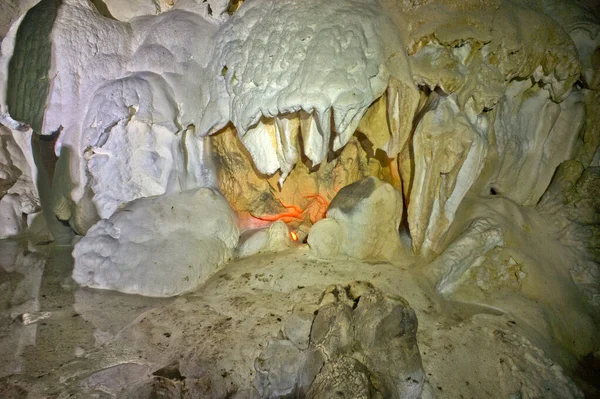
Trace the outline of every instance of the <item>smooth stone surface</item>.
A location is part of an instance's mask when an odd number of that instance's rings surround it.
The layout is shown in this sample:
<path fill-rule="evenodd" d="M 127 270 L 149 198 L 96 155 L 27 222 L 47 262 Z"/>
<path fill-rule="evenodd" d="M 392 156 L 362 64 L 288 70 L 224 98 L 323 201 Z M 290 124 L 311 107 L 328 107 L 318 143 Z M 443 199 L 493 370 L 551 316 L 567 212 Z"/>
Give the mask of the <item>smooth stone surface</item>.
<path fill-rule="evenodd" d="M 196 288 L 214 273 L 222 263 L 231 258 L 239 236 L 235 215 L 224 198 L 217 192 L 210 189 L 202 189 L 195 191 L 145 198 L 133 201 L 109 218 L 98 222 L 75 246 L 73 252 L 75 263 L 73 278 L 80 285 L 94 288 L 111 289 L 127 293 L 161 297 L 173 296 Z"/>
<path fill-rule="evenodd" d="M 260 253 L 281 251 L 295 247 L 296 243 L 292 238 L 287 225 L 283 221 L 278 220 L 266 228 L 244 232 L 240 238 L 240 242 L 235 252 L 236 258 L 241 258 L 246 257 Z"/>
<path fill-rule="evenodd" d="M 347 186 L 340 190 L 331 203 L 326 214 L 326 218 L 316 223 L 309 232 L 308 243 L 320 256 L 334 256 L 340 254 L 365 259 L 384 259 L 389 260 L 401 255 L 404 251 L 399 234 L 399 228 L 403 208 L 402 195 L 389 184 L 373 177 L 369 177 Z"/>

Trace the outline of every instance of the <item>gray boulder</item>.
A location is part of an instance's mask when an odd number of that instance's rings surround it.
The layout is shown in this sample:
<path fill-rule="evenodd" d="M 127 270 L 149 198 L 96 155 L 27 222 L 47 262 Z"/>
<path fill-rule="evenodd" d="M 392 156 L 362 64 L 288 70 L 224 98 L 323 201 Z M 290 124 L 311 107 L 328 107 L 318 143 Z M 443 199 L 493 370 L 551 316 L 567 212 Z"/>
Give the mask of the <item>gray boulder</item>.
<path fill-rule="evenodd" d="M 403 298 L 387 296 L 367 282 L 352 282 L 346 286 L 334 285 L 327 288 L 310 326 L 297 322 L 298 318 L 293 314 L 286 322 L 279 339 L 272 340 L 255 362 L 257 373 L 255 385 L 261 397 L 354 398 L 418 398 L 423 388 L 424 374 L 416 338 L 418 323 L 415 313 Z M 307 349 L 301 349 L 295 342 L 302 333 L 310 338 Z M 290 323 L 301 330 L 290 334 Z"/>

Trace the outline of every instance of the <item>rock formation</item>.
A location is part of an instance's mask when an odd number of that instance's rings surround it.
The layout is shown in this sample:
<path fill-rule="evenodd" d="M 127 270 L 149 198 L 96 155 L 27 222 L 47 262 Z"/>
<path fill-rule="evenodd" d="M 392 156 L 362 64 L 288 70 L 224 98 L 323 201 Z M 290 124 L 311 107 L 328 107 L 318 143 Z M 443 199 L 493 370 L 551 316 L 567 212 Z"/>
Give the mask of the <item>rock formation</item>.
<path fill-rule="evenodd" d="M 84 238 L 75 245 L 73 253 L 75 260 L 73 278 L 78 284 L 95 288 L 112 289 L 128 293 L 162 297 L 180 294 L 193 289 L 210 277 L 220 265 L 231 258 L 239 236 L 235 215 L 223 197 L 217 192 L 206 188 L 200 190 L 139 199 L 131 202 L 110 217 L 95 224 Z"/>
<path fill-rule="evenodd" d="M 321 257 L 334 256 L 340 254 L 365 259 L 385 259 L 389 260 L 402 255 L 403 249 L 398 232 L 402 216 L 403 204 L 401 194 L 390 185 L 375 178 L 369 177 L 347 186 L 340 190 L 329 206 L 325 218 L 315 224 L 309 232 L 308 243 Z"/>
<path fill-rule="evenodd" d="M 74 245 L 72 277 L 76 285 L 148 296 L 178 298 L 97 341 L 115 352 L 135 344 L 147 357 L 147 364 L 131 352 L 102 371 L 89 365 L 59 381 L 55 392 L 96 394 L 95 381 L 114 396 L 163 391 L 173 396 L 246 397 L 292 396 L 431 397 L 448 385 L 448 396 L 539 396 L 574 397 L 597 392 L 576 378 L 577 362 L 600 351 L 597 330 L 600 320 L 599 216 L 600 118 L 600 7 L 578 0 L 330 0 L 6 0 L 0 9 L 0 238 L 51 235 L 57 244 Z M 451 362 L 484 371 L 477 387 L 459 384 L 448 369 Z M 158 326 L 182 328 L 168 342 L 175 351 L 162 353 L 139 337 L 163 346 L 167 337 L 141 323 L 146 317 Z M 428 327 L 418 337 L 428 351 L 419 355 L 416 340 L 416 315 Z M 502 358 L 499 366 L 465 354 L 469 351 Z M 104 384 L 121 371 L 128 376 L 127 383 Z M 314 296 L 326 289 L 322 302 L 315 306 Z M 446 333 L 464 348 L 447 345 Z"/>
<path fill-rule="evenodd" d="M 424 376 L 416 336 L 418 323 L 414 312 L 403 298 L 389 298 L 367 282 L 353 282 L 346 286 L 336 285 L 327 287 L 319 305 L 311 316 L 304 311 L 294 312 L 286 322 L 283 331 L 284 339 L 271 340 L 255 362 L 257 374 L 256 386 L 261 397 L 288 397 L 329 398 L 333 397 L 362 398 L 420 398 Z"/>
<path fill-rule="evenodd" d="M 30 230 L 39 234 L 44 231 L 44 227 L 34 226 L 34 223 L 44 225 L 36 182 L 37 173 L 30 145 L 32 131 L 26 132 L 12 131 L 7 127 L 0 125 L 0 238 L 14 237 L 26 234 Z"/>
<path fill-rule="evenodd" d="M 413 250 L 429 255 L 438 254 L 461 201 L 470 190 L 492 190 L 525 205 L 535 204 L 547 187 L 556 167 L 563 161 L 581 155 L 588 164 L 598 144 L 589 121 L 596 106 L 593 42 L 599 39 L 589 14 L 580 25 L 551 16 L 567 12 L 586 16 L 585 8 L 554 3 L 509 4 L 499 0 L 461 6 L 446 1 L 422 3 L 371 1 L 351 6 L 345 3 L 251 1 L 233 14 L 227 1 L 160 3 L 151 11 L 142 2 L 135 13 L 110 1 L 102 7 L 82 0 L 69 0 L 57 8 L 48 1 L 38 4 L 7 38 L 15 47 L 8 52 L 6 104 L 3 114 L 34 127 L 39 135 L 62 130 L 55 150 L 62 155 L 56 168 L 71 178 L 55 182 L 52 208 L 59 219 L 66 220 L 82 235 L 100 218 L 108 218 L 121 205 L 137 198 L 217 184 L 249 228 L 280 219 L 306 228 L 323 217 L 326 206 L 340 188 L 370 174 L 385 179 L 404 193 Z M 39 32 L 27 36 L 28 27 L 47 12 L 51 17 L 51 50 L 38 43 Z M 47 79 L 46 90 L 9 83 L 32 79 L 17 72 L 34 62 L 41 79 Z M 27 59 L 21 49 L 33 44 L 52 57 Z M 25 106 L 21 98 L 36 96 L 35 106 Z M 173 42 L 169 31 L 181 32 Z M 77 32 L 94 32 L 93 38 Z"/>

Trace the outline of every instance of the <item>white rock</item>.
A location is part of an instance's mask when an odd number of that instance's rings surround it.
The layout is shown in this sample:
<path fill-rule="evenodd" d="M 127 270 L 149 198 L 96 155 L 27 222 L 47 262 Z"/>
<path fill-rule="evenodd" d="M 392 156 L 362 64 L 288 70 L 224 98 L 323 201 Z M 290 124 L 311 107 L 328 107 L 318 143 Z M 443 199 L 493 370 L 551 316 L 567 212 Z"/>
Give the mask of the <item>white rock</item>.
<path fill-rule="evenodd" d="M 470 3 L 464 10 L 456 5 L 422 7 L 415 2 L 333 0 L 328 2 L 259 0 L 247 2 L 229 18 L 227 0 L 137 0 L 127 3 L 108 0 L 105 6 L 122 22 L 99 15 L 100 6 L 85 0 L 64 0 L 52 28 L 52 64 L 48 74 L 50 90 L 47 100 L 22 98 L 46 105 L 42 135 L 62 129 L 56 148 L 62 155 L 56 172 L 54 213 L 83 234 L 97 219 L 110 217 L 120 205 L 137 198 L 213 185 L 214 179 L 202 138 L 233 122 L 259 172 L 267 176 L 280 172 L 280 186 L 304 154 L 315 166 L 346 144 L 369 106 L 386 92 L 387 109 L 384 114 L 390 132 L 383 130 L 377 146 L 399 165 L 392 178 L 403 185 L 414 249 L 425 254 L 438 252 L 459 205 L 478 178 L 485 161 L 489 161 L 495 190 L 523 204 L 533 205 L 545 190 L 557 164 L 572 155 L 583 119 L 584 104 L 576 82 L 583 66 L 583 83 L 594 88 L 598 25 L 582 6 L 557 6 L 554 1 L 525 5 L 500 2 L 493 17 L 485 7 Z M 3 84 L 16 32 L 15 23 L 3 43 L 0 64 L 0 121 L 17 125 L 6 112 Z M 23 61 L 22 70 L 40 69 L 33 58 Z M 498 146 L 488 154 L 488 138 Z"/>
<path fill-rule="evenodd" d="M 302 133 L 305 155 L 315 164 L 321 163 L 332 147 L 337 150 L 347 143 L 368 106 L 386 91 L 391 70 L 401 69 L 398 79 L 409 82 L 407 57 L 399 42 L 399 38 L 385 13 L 375 1 L 353 3 L 337 0 L 323 3 L 315 0 L 296 2 L 284 2 L 269 0 L 246 2 L 220 30 L 216 42 L 215 57 L 211 65 L 211 99 L 199 130 L 202 134 L 211 133 L 222 127 L 230 120 L 235 125 L 259 170 L 263 173 L 272 174 L 281 168 L 283 180 L 291 168 L 290 161 L 295 163 L 296 157 L 291 150 L 284 157 L 272 131 L 263 129 L 261 118 L 272 118 L 301 111 Z M 387 53 L 394 54 L 394 66 L 387 67 Z M 274 156 L 279 151 L 279 160 Z"/>
<path fill-rule="evenodd" d="M 121 21 L 128 21 L 134 17 L 146 15 L 156 15 L 166 11 L 172 7 L 174 1 L 162 0 L 132 0 L 124 2 L 119 0 L 103 0 L 111 16 Z"/>
<path fill-rule="evenodd" d="M 498 193 L 524 205 L 535 205 L 548 187 L 558 165 L 572 156 L 585 121 L 585 106 L 581 92 L 572 93 L 565 101 L 558 104 L 553 101 L 549 91 L 536 85 L 532 86 L 530 81 L 510 83 L 499 107 L 494 126 L 497 148 L 497 158 L 496 173 L 490 184 Z"/>
<path fill-rule="evenodd" d="M 339 254 L 366 259 L 392 259 L 402 254 L 403 249 L 399 234 L 399 227 L 402 215 L 403 206 L 401 194 L 389 184 L 375 178 L 369 177 L 347 186 L 341 189 L 331 203 L 324 219 L 316 223 L 309 232 L 308 241 L 309 246 L 320 256 L 334 256 Z"/>
<path fill-rule="evenodd" d="M 342 226 L 334 219 L 325 218 L 319 221 L 310 229 L 308 239 L 307 241 L 312 250 L 315 251 L 318 256 L 323 257 L 335 256 L 340 253 L 344 234 Z"/>
<path fill-rule="evenodd" d="M 237 245 L 239 233 L 235 215 L 224 198 L 211 188 L 139 199 L 131 202 L 108 219 L 101 220 L 89 230 L 88 234 L 76 244 L 73 253 L 75 260 L 73 279 L 81 285 L 96 288 L 117 290 L 122 292 L 161 297 L 173 296 L 196 288 L 216 271 L 220 265 L 231 257 L 233 249 Z"/>
<path fill-rule="evenodd" d="M 416 129 L 413 140 L 415 156 L 414 175 L 408 209 L 408 218 L 414 251 L 426 254 L 437 250 L 436 245 L 440 243 L 454 219 L 455 213 L 463 198 L 481 173 L 487 152 L 487 133 L 460 111 L 454 98 L 450 96 L 439 100 L 438 106 L 424 115 Z"/>
<path fill-rule="evenodd" d="M 33 161 L 30 143 L 32 133 L 30 130 L 24 132 L 12 130 L 0 124 L 0 238 L 19 236 L 28 232 L 28 228 L 33 220 L 34 215 L 41 211 L 38 192 L 35 182 L 37 174 Z"/>
<path fill-rule="evenodd" d="M 206 2 L 192 7 L 188 2 L 156 16 L 142 16 L 123 22 L 101 17 L 89 2 L 81 0 L 68 0 L 60 7 L 52 32 L 52 65 L 49 73 L 51 83 L 47 101 L 42 134 L 62 130 L 55 148 L 61 159 L 57 167 L 69 179 L 61 179 L 54 184 L 55 196 L 54 212 L 62 219 L 68 221 L 81 235 L 100 218 L 107 218 L 122 204 L 137 198 L 206 186 L 206 177 L 210 175 L 200 158 L 187 155 L 197 155 L 200 137 L 196 135 L 194 125 L 199 122 L 208 99 L 208 90 L 201 89 L 205 78 L 204 68 L 209 62 L 214 44 L 212 37 L 225 17 L 216 13 L 224 10 L 223 1 Z M 211 5 L 215 15 L 211 16 L 208 9 Z M 173 32 L 177 32 L 177 39 L 173 40 Z"/>
<path fill-rule="evenodd" d="M 236 258 L 242 258 L 247 257 L 258 253 L 275 252 L 295 247 L 296 245 L 292 239 L 288 228 L 284 221 L 278 220 L 266 228 L 262 229 L 245 232 L 240 238 L 240 242 L 236 252 Z"/>
<path fill-rule="evenodd" d="M 251 154 L 255 165 L 260 173 L 267 175 L 271 175 L 279 169 L 280 165 L 277 154 L 277 145 L 276 128 L 272 120 L 268 122 L 259 121 L 256 125 L 250 129 L 241 137 L 241 141 Z"/>
<path fill-rule="evenodd" d="M 23 314 L 19 316 L 19 318 L 24 326 L 25 326 L 36 323 L 41 320 L 43 320 L 47 319 L 51 317 L 51 313 L 49 312 L 37 312 L 33 313 L 23 313 Z"/>
<path fill-rule="evenodd" d="M 482 257 L 495 247 L 504 245 L 504 240 L 502 227 L 486 219 L 476 219 L 443 253 L 428 266 L 432 269 L 434 274 L 438 274 L 439 280 L 436 286 L 437 290 L 443 294 L 449 294 L 455 289 L 469 268 L 479 266 L 482 260 Z"/>

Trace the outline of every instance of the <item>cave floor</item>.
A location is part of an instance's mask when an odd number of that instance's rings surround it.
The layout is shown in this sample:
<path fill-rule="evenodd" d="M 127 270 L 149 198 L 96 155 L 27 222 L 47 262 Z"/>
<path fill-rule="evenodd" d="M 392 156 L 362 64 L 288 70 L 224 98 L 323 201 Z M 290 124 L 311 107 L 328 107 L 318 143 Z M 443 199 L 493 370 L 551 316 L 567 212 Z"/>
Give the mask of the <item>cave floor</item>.
<path fill-rule="evenodd" d="M 494 297 L 496 301 L 460 301 L 440 297 L 416 260 L 409 258 L 395 262 L 367 262 L 349 258 L 316 259 L 305 245 L 283 252 L 257 255 L 228 263 L 195 292 L 169 299 L 151 298 L 76 287 L 70 278 L 72 268 L 71 247 L 37 245 L 21 240 L 2 240 L 0 244 L 0 293 L 2 300 L 0 331 L 0 397 L 149 397 L 179 397 L 183 392 L 189 397 L 253 397 L 254 361 L 272 337 L 276 337 L 294 307 L 316 305 L 327 285 L 358 280 L 368 281 L 387 294 L 404 297 L 415 310 L 419 322 L 418 341 L 426 377 L 423 397 L 459 398 L 580 397 L 581 393 L 565 375 L 571 376 L 590 398 L 599 390 L 575 374 L 578 364 L 574 357 L 548 338 L 531 308 L 536 304 L 514 293 Z M 581 374 L 594 375 L 588 366 Z"/>

